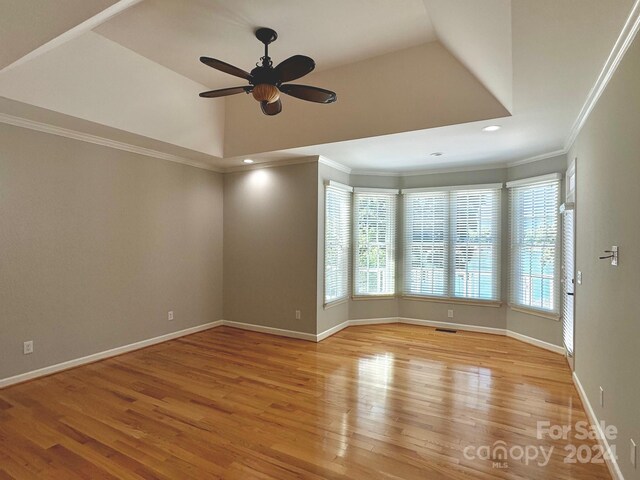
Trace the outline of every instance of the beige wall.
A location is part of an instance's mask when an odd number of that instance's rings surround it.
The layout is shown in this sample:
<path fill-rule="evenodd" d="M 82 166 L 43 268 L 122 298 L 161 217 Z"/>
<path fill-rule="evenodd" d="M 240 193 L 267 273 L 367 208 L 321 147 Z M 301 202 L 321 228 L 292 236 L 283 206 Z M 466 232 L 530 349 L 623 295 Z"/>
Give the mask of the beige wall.
<path fill-rule="evenodd" d="M 582 130 L 569 154 L 569 158 L 577 158 L 577 204 L 576 208 L 577 242 L 577 269 L 583 272 L 583 283 L 576 287 L 576 315 L 575 364 L 576 372 L 599 419 L 618 427 L 617 451 L 618 463 L 626 480 L 640 479 L 640 465 L 635 470 L 629 461 L 630 437 L 640 446 L 640 384 L 638 370 L 640 351 L 637 344 L 640 337 L 640 298 L 638 294 L 640 282 L 640 222 L 638 214 L 640 199 L 640 39 L 636 38 Z M 613 245 L 620 246 L 620 262 L 617 268 L 596 257 Z M 604 387 L 604 408 L 599 405 L 599 386 Z"/>
<path fill-rule="evenodd" d="M 508 112 L 465 67 L 437 41 L 348 65 L 310 74 L 301 83 L 329 89 L 337 93 L 339 101 L 330 105 L 312 104 L 283 94 L 283 112 L 275 117 L 259 115 L 259 104 L 249 96 L 239 95 L 226 98 L 224 152 L 226 157 L 341 141 L 509 116 Z M 260 132 L 260 135 L 247 135 L 247 132 Z"/>
<path fill-rule="evenodd" d="M 272 168 L 255 169 L 224 175 L 224 278 L 224 320 L 233 321 L 315 334 L 317 310 L 317 274 L 318 178 L 317 163 L 313 162 Z M 301 310 L 301 319 L 296 321 L 295 310 Z"/>
<path fill-rule="evenodd" d="M 222 176 L 212 172 L 0 123 L 0 379 L 194 326 L 222 319 Z M 23 341 L 34 340 L 34 354 L 22 355 Z M 176 313 L 173 323 L 166 320 L 169 309 Z"/>

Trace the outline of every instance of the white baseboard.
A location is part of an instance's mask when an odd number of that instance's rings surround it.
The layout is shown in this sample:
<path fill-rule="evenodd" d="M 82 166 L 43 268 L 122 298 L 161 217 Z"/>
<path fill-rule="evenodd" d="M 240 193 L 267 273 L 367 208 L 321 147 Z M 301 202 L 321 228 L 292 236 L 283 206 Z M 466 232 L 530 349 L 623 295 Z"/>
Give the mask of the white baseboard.
<path fill-rule="evenodd" d="M 369 325 L 395 323 L 400 323 L 427 326 L 437 328 L 446 328 L 488 334 L 507 336 L 532 345 L 560 354 L 564 355 L 565 352 L 563 347 L 546 342 L 515 332 L 506 329 L 448 322 L 437 321 L 400 317 L 389 317 L 387 318 L 357 319 L 345 321 L 317 335 L 315 341 L 319 342 L 350 326 L 363 325 Z"/>
<path fill-rule="evenodd" d="M 315 341 L 319 342 L 350 326 L 365 325 L 374 325 L 383 324 L 398 323 L 398 317 L 386 317 L 384 318 L 358 319 L 350 320 L 345 321 L 317 335 Z"/>
<path fill-rule="evenodd" d="M 234 321 L 222 320 L 222 325 L 244 330 L 270 334 L 315 342 L 317 342 L 317 335 L 309 333 L 288 330 L 264 326 L 237 322 Z"/>
<path fill-rule="evenodd" d="M 565 351 L 564 347 L 556 345 L 533 338 L 510 330 L 506 330 L 507 336 L 538 347 L 563 355 L 565 355 Z"/>
<path fill-rule="evenodd" d="M 317 335 L 316 336 L 316 342 L 319 342 L 350 326 L 351 326 L 351 321 L 347 320 L 347 321 L 341 323 Z"/>
<path fill-rule="evenodd" d="M 445 328 L 466 331 L 491 334 L 505 336 L 505 329 L 490 327 L 472 325 L 438 321 L 427 320 L 402 317 L 398 319 L 400 324 L 401 323 L 426 326 L 437 328 Z"/>
<path fill-rule="evenodd" d="M 240 329 L 315 342 L 319 342 L 350 326 L 400 323 L 433 327 L 438 328 L 446 328 L 497 335 L 506 335 L 529 344 L 549 350 L 556 353 L 564 354 L 564 348 L 545 342 L 508 330 L 497 328 L 428 320 L 399 317 L 386 317 L 384 318 L 358 319 L 347 320 L 319 334 L 300 332 L 258 325 L 249 324 L 226 320 L 220 320 L 178 331 L 83 357 L 10 377 L 0 380 L 0 388 L 58 372 L 139 349 L 176 338 L 221 326 L 227 326 Z"/>
<path fill-rule="evenodd" d="M 572 374 L 574 384 L 583 404 L 585 410 L 587 414 L 589 421 L 597 430 L 599 438 L 599 442 L 607 453 L 606 463 L 613 480 L 625 480 L 615 457 L 612 452 L 610 444 L 605 436 L 599 421 L 579 379 L 575 371 Z"/>
<path fill-rule="evenodd" d="M 48 375 L 72 368 L 143 348 L 177 338 L 195 333 L 217 327 L 223 325 L 223 321 L 220 320 L 212 322 L 144 340 L 93 354 L 42 368 L 21 374 L 6 378 L 0 380 L 0 388 Z"/>
<path fill-rule="evenodd" d="M 348 321 L 350 326 L 365 325 L 373 325 L 384 324 L 399 323 L 399 319 L 396 317 L 384 317 L 382 318 L 358 319 L 353 319 Z"/>

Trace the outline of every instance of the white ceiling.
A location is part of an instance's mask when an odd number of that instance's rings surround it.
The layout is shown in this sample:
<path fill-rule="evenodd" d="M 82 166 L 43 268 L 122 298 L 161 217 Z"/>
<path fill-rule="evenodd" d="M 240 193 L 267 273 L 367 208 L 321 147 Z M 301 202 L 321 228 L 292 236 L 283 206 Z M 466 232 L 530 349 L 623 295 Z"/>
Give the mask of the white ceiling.
<path fill-rule="evenodd" d="M 317 1 L 283 0 L 275 1 L 253 0 L 146 0 L 94 30 L 100 34 L 168 68 L 211 88 L 219 88 L 239 85 L 240 80 L 207 67 L 199 62 L 199 56 L 210 56 L 250 71 L 263 54 L 263 46 L 253 35 L 255 28 L 263 26 L 275 29 L 280 36 L 270 47 L 270 54 L 275 64 L 295 54 L 304 54 L 316 60 L 316 70 L 327 69 L 435 40 L 435 34 L 422 0 L 327 0 Z"/>
<path fill-rule="evenodd" d="M 249 70 L 262 54 L 261 44 L 252 36 L 256 26 L 274 27 L 280 35 L 269 51 L 275 62 L 301 52 L 314 58 L 329 89 L 332 75 L 344 75 L 345 65 L 436 40 L 441 42 L 513 115 L 501 119 L 273 151 L 256 148 L 252 158 L 263 162 L 303 155 L 321 155 L 359 171 L 400 172 L 496 165 L 564 150 L 570 131 L 632 8 L 633 0 L 156 0 L 142 0 L 94 29 L 93 43 L 121 55 L 104 41 L 120 44 L 122 60 L 108 59 L 113 71 L 86 68 L 83 53 L 62 63 L 55 81 L 73 84 L 81 77 L 84 85 L 101 84 L 107 87 L 108 112 L 118 112 L 118 100 L 124 109 L 135 107 L 148 116 L 158 109 L 146 95 L 138 95 L 144 85 L 154 85 L 150 92 L 164 92 L 173 72 L 194 83 L 180 95 L 196 95 L 200 85 L 212 88 L 239 85 L 241 81 L 200 64 L 199 55 L 212 56 Z M 80 9 L 77 0 L 60 0 L 58 9 L 48 10 L 49 23 L 25 7 L 27 2 L 8 0 L 10 7 L 0 21 L 5 65 L 114 3 L 110 0 L 87 0 Z M 72 99 L 52 98 L 35 102 L 26 86 L 40 84 L 52 57 L 84 49 L 61 47 L 41 59 L 31 59 L 15 72 L 0 73 L 0 85 L 11 84 L 0 95 L 107 126 L 126 129 L 127 122 L 102 120 L 107 110 L 84 108 L 81 116 L 67 106 L 79 104 Z M 155 135 L 159 128 L 130 130 L 169 143 L 206 152 L 194 142 L 185 144 L 185 125 L 167 108 L 162 121 L 174 121 L 175 135 Z M 208 164 L 220 167 L 237 167 L 242 158 L 210 158 Z M 233 103 L 213 99 L 210 106 L 222 115 Z M 480 131 L 481 126 L 498 122 L 504 128 L 490 135 Z M 127 91 L 127 77 L 137 75 L 136 90 Z M 210 137 L 220 152 L 223 130 Z M 50 84 L 47 92 L 69 92 L 69 88 Z M 87 38 L 70 39 L 92 48 Z M 148 59 L 163 69 L 154 74 Z M 138 126 L 145 122 L 142 116 L 130 120 Z M 428 156 L 436 150 L 445 153 L 440 157 Z"/>

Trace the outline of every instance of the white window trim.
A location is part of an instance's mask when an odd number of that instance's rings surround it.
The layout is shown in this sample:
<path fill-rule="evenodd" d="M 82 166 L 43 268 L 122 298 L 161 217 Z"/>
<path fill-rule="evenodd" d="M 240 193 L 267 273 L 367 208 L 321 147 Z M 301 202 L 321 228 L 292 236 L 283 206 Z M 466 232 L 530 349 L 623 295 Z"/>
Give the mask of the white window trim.
<path fill-rule="evenodd" d="M 330 180 L 329 180 L 325 182 L 325 186 L 330 186 L 332 187 L 341 189 L 349 192 L 353 192 L 354 188 L 353 187 L 336 181 Z"/>
<path fill-rule="evenodd" d="M 370 193 L 380 193 L 397 194 L 401 193 L 399 189 L 376 188 L 364 187 L 353 187 L 353 191 L 357 193 L 359 192 Z"/>
<path fill-rule="evenodd" d="M 543 183 L 562 180 L 562 173 L 554 173 L 550 174 L 516 180 L 510 181 L 506 183 L 507 188 L 510 188 L 522 186 L 528 186 Z"/>
<path fill-rule="evenodd" d="M 436 191 L 447 191 L 470 190 L 481 190 L 498 189 L 502 189 L 504 184 L 502 182 L 498 183 L 484 184 L 464 185 L 454 186 L 432 187 L 416 188 L 402 189 L 400 193 L 416 193 Z"/>

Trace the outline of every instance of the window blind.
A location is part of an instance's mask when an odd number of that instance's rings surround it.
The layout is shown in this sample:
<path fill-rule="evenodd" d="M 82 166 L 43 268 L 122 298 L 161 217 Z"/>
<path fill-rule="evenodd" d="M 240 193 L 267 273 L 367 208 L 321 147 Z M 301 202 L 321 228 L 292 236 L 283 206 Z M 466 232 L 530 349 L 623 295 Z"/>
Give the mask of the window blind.
<path fill-rule="evenodd" d="M 414 296 L 428 296 L 497 301 L 500 297 L 500 230 L 501 184 L 476 187 L 448 187 L 442 190 L 404 191 L 404 249 L 405 269 L 404 294 Z"/>
<path fill-rule="evenodd" d="M 404 215 L 405 219 L 404 240 L 405 275 L 404 288 L 404 293 L 408 295 L 418 295 L 445 297 L 448 293 L 448 257 L 449 241 L 448 234 L 449 196 L 448 192 L 429 191 L 404 194 Z"/>
<path fill-rule="evenodd" d="M 351 218 L 351 191 L 350 187 L 333 184 L 328 184 L 325 190 L 325 262 L 324 303 L 327 304 L 349 297 L 349 262 L 351 238 L 350 226 Z"/>
<path fill-rule="evenodd" d="M 500 202 L 500 190 L 495 189 L 487 190 L 464 190 L 451 192 L 451 217 L 452 281 L 453 297 L 487 300 L 498 300 L 500 296 Z"/>
<path fill-rule="evenodd" d="M 521 181 L 514 185 L 508 185 L 510 189 L 509 203 L 510 207 L 510 304 L 517 306 L 535 309 L 558 314 L 558 274 L 559 252 L 558 211 L 560 182 L 558 177 L 548 179 L 542 178 L 537 181 L 533 178 L 531 182 Z"/>
<path fill-rule="evenodd" d="M 572 207 L 563 212 L 563 253 L 562 257 L 563 261 L 563 292 L 564 294 L 562 303 L 563 307 L 562 321 L 563 323 L 563 337 L 564 343 L 568 356 L 573 356 L 574 350 L 574 299 L 573 297 L 574 291 L 574 211 Z"/>
<path fill-rule="evenodd" d="M 354 250 L 354 295 L 360 296 L 391 295 L 395 294 L 395 282 L 396 266 L 395 261 L 397 192 L 384 192 L 372 190 L 361 191 L 356 188 L 354 195 L 354 230 L 353 234 Z"/>

